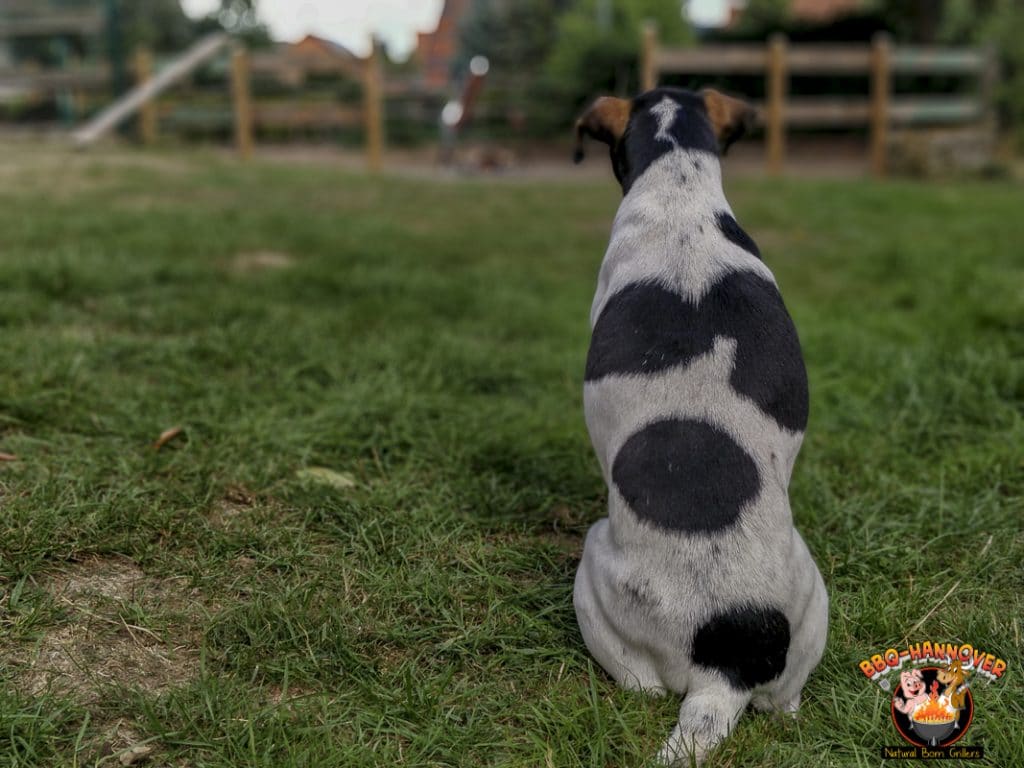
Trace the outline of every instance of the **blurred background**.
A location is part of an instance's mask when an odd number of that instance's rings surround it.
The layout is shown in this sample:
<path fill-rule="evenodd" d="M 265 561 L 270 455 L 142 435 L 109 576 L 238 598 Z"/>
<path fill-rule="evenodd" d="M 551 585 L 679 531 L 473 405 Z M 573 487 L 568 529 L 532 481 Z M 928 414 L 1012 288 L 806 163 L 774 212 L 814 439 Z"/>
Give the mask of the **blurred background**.
<path fill-rule="evenodd" d="M 233 145 L 242 153 L 300 154 L 314 149 L 354 164 L 473 172 L 512 172 L 564 164 L 572 122 L 588 100 L 602 93 L 629 95 L 657 83 L 695 87 L 710 85 L 748 97 L 763 109 L 756 141 L 740 148 L 736 165 L 753 170 L 927 175 L 1006 172 L 1024 141 L 1024 46 L 1024 7 L 1012 0 L 432 0 L 417 2 L 235 0 L 0 0 L 0 132 L 69 137 L 82 147 L 107 138 L 150 146 Z"/>

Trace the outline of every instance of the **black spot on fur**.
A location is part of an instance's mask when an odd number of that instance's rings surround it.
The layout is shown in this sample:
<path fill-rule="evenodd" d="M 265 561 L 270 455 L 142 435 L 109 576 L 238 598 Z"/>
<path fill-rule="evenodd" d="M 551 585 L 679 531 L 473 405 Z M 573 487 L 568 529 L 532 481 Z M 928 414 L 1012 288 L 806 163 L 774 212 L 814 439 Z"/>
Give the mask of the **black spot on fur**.
<path fill-rule="evenodd" d="M 716 214 L 716 222 L 718 227 L 726 238 L 738 246 L 760 259 L 761 255 L 758 247 L 751 237 L 740 227 L 735 218 L 725 211 L 722 211 Z"/>
<path fill-rule="evenodd" d="M 760 477 L 753 459 L 725 432 L 704 422 L 685 419 L 666 419 L 651 423 L 628 438 L 614 459 L 611 478 L 627 503 L 640 520 L 665 530 L 690 533 L 713 533 L 732 525 L 739 516 L 742 506 L 757 495 L 760 489 Z"/>
<path fill-rule="evenodd" d="M 790 640 L 790 627 L 787 618 L 777 608 L 746 606 L 732 609 L 717 615 L 701 626 L 694 635 L 691 658 L 696 665 L 720 671 L 735 689 L 748 690 L 778 677 L 784 671 Z"/>
<path fill-rule="evenodd" d="M 711 351 L 716 336 L 732 337 L 738 343 L 730 384 L 737 392 L 749 398 L 784 427 L 798 432 L 806 428 L 808 413 L 807 378 L 796 331 L 774 284 L 750 272 L 734 272 L 723 277 L 697 305 L 654 282 L 631 283 L 609 299 L 594 326 L 586 367 L 585 381 L 595 381 L 610 375 L 655 373 L 689 363 L 693 358 Z"/>
<path fill-rule="evenodd" d="M 625 193 L 656 159 L 676 149 L 699 150 L 717 156 L 719 151 L 717 139 L 709 118 L 703 97 L 694 92 L 679 88 L 665 87 L 652 90 L 634 99 L 630 117 L 623 138 L 611 148 L 612 167 Z M 659 128 L 658 116 L 650 111 L 667 97 L 680 107 L 668 131 L 675 143 L 655 138 Z"/>

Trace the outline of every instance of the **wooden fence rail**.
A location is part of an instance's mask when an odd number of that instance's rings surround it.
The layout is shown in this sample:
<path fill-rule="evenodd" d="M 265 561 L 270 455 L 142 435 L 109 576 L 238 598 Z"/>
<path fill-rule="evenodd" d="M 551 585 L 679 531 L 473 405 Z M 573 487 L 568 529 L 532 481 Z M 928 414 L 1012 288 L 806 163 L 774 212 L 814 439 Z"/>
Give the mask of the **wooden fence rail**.
<path fill-rule="evenodd" d="M 894 126 L 931 125 L 979 125 L 989 132 L 994 131 L 993 97 L 999 70 L 993 51 L 983 49 L 893 46 L 887 34 L 878 34 L 869 45 L 805 44 L 792 46 L 784 36 L 773 36 L 765 46 L 745 44 L 704 46 L 690 49 L 667 49 L 659 46 L 655 29 L 648 24 L 642 35 L 640 71 L 643 90 L 654 88 L 663 74 L 718 76 L 759 75 L 765 77 L 765 100 L 761 106 L 766 136 L 766 162 L 769 172 L 780 173 L 784 168 L 787 128 L 846 127 L 868 126 L 870 138 L 870 164 L 874 175 L 885 176 L 889 129 Z M 870 86 L 865 96 L 825 96 L 789 97 L 789 83 L 792 76 L 811 77 L 836 75 L 868 77 Z M 903 75 L 973 78 L 977 85 L 973 94 L 937 95 L 893 94 L 893 77 Z"/>

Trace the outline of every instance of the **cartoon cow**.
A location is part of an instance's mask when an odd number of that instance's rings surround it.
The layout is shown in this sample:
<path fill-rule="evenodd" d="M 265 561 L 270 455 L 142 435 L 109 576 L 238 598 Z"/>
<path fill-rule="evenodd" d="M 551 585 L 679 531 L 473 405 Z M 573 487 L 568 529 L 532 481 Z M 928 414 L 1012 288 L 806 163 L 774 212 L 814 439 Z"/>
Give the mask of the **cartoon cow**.
<path fill-rule="evenodd" d="M 955 660 L 944 669 L 940 669 L 937 674 L 938 681 L 947 686 L 943 695 L 948 699 L 950 707 L 956 710 L 963 709 L 966 695 L 966 675 L 959 660 Z"/>

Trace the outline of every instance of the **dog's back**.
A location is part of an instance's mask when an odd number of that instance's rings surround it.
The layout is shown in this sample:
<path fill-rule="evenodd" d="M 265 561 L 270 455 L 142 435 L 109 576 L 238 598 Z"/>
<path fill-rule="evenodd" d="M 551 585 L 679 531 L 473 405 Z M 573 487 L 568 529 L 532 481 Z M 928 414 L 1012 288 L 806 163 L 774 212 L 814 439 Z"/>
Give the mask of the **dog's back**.
<path fill-rule="evenodd" d="M 730 729 L 747 703 L 795 712 L 805 679 L 822 654 L 827 620 L 827 599 L 819 573 L 791 520 L 787 488 L 808 416 L 807 380 L 796 332 L 769 269 L 761 261 L 756 247 L 736 222 L 722 192 L 718 157 L 706 143 L 713 124 L 689 92 L 661 89 L 635 101 L 612 159 L 626 194 L 615 220 L 591 313 L 593 333 L 586 368 L 584 398 L 587 425 L 609 489 L 609 515 L 590 529 L 573 596 L 583 636 L 594 657 L 625 687 L 686 693 L 678 724 L 661 755 L 667 762 L 692 752 L 699 758 Z"/>

